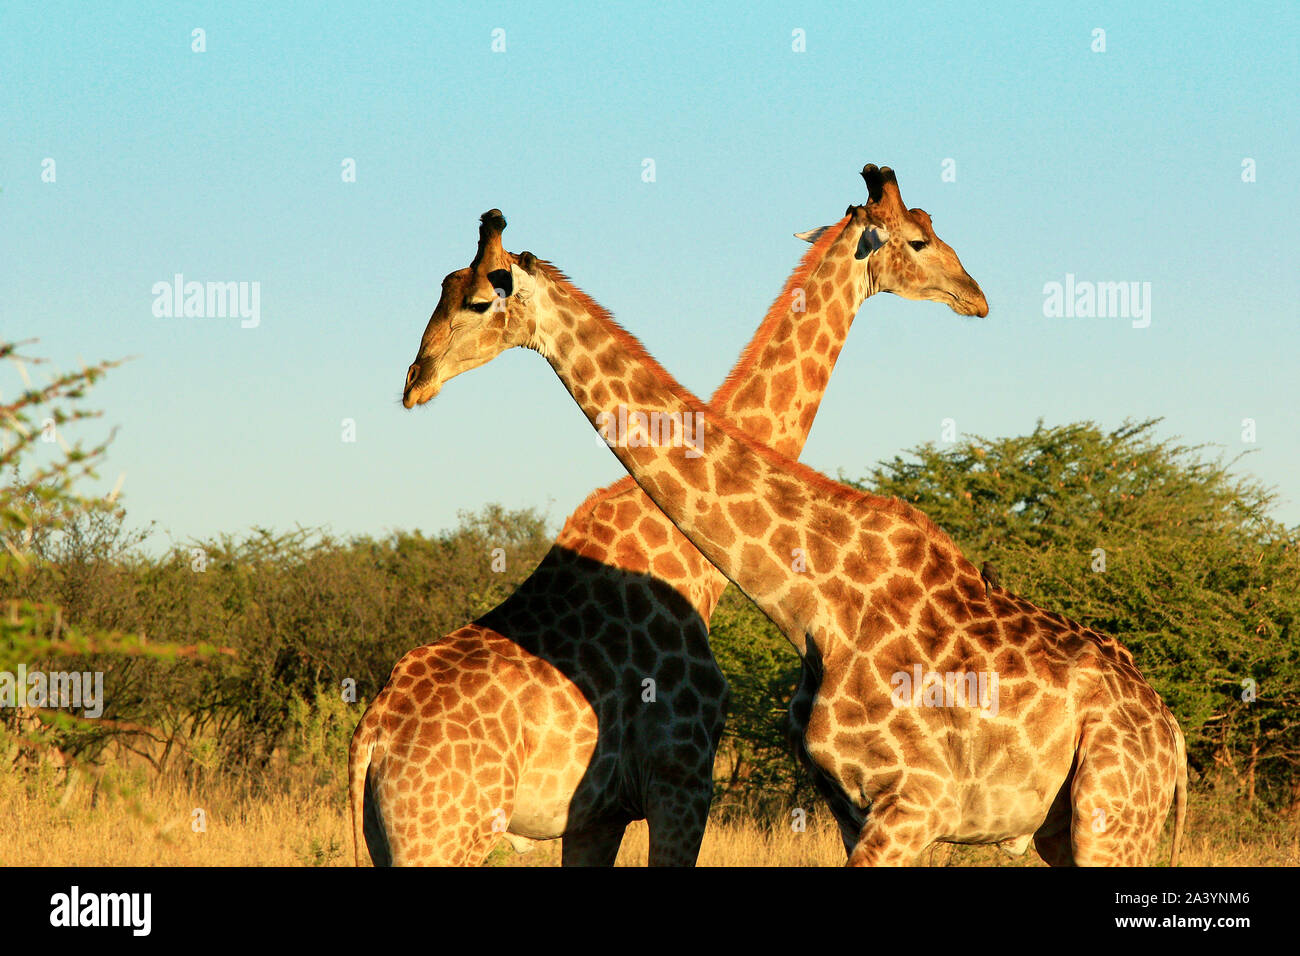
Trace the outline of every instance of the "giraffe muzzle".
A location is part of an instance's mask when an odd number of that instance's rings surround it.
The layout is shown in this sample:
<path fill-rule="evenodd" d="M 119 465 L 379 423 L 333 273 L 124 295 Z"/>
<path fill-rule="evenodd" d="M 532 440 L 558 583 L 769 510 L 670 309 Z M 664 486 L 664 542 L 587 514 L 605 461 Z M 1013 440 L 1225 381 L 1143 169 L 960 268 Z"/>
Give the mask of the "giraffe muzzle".
<path fill-rule="evenodd" d="M 421 383 L 422 368 L 418 360 L 409 367 L 406 382 L 403 393 L 403 404 L 405 408 L 410 409 L 416 405 L 423 404 L 435 397 L 439 389 L 437 383 L 427 380 Z"/>
<path fill-rule="evenodd" d="M 981 289 L 973 279 L 969 279 L 969 285 L 961 288 L 956 293 L 943 290 L 954 299 L 952 307 L 958 314 L 983 318 L 987 316 L 989 312 L 988 303 Z"/>

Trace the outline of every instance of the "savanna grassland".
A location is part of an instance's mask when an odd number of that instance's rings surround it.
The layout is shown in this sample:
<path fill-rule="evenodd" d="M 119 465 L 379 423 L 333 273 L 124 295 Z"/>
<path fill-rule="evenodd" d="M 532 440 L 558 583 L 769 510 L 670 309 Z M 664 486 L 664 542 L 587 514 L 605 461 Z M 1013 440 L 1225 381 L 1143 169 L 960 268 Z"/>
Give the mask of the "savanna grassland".
<path fill-rule="evenodd" d="M 7 774 L 0 782 L 0 810 L 6 823 L 0 865 L 235 866 L 344 866 L 352 864 L 351 832 L 342 780 L 318 787 L 306 772 L 297 783 L 279 792 L 253 794 L 233 780 L 200 789 L 155 780 L 149 772 L 108 774 L 101 783 L 75 772 L 70 786 L 64 772 L 49 769 L 37 774 Z M 1226 795 L 1201 792 L 1191 800 L 1182 863 L 1191 866 L 1300 866 L 1300 828 L 1293 821 L 1248 813 Z M 706 866 L 840 866 L 846 857 L 829 813 L 814 807 L 802 832 L 793 830 L 786 813 L 778 821 L 762 814 L 716 814 L 706 832 L 699 863 Z M 922 857 L 921 864 L 936 866 L 1043 866 L 1033 850 L 1017 859 L 995 848 L 938 845 Z M 521 855 L 501 840 L 486 861 L 493 866 L 559 866 L 560 841 L 543 842 Z M 641 820 L 629 827 L 616 865 L 645 866 L 647 858 L 647 829 Z M 1161 867 L 1168 862 L 1171 821 L 1153 862 Z M 204 810 L 203 830 L 196 833 L 194 809 Z"/>
<path fill-rule="evenodd" d="M 339 539 L 311 529 L 282 532 L 256 528 L 151 552 L 148 532 L 129 532 L 121 501 L 82 497 L 76 487 L 106 450 L 71 445 L 62 458 L 36 455 L 43 420 L 71 432 L 86 417 L 86 390 L 111 367 L 103 364 L 53 378 L 1 407 L 5 442 L 0 457 L 0 670 L 102 672 L 104 713 L 88 721 L 59 708 L 0 706 L 0 865 L 343 865 L 352 855 L 345 782 L 347 742 L 362 709 L 402 653 L 472 620 L 512 593 L 550 545 L 548 525 L 538 513 L 489 507 L 442 532 Z M 915 503 L 951 535 L 974 562 L 993 561 L 1004 587 L 1122 639 L 1179 720 L 1187 737 L 1191 782 L 1185 864 L 1300 865 L 1300 532 L 1271 519 L 1274 494 L 1205 450 L 1158 437 L 1158 422 L 1130 423 L 1112 431 L 1084 422 L 1036 429 L 1029 435 L 919 446 L 850 483 Z M 731 711 L 717 766 L 717 793 L 700 860 L 705 865 L 840 865 L 845 855 L 827 812 L 785 747 L 781 718 L 798 676 L 799 659 L 777 630 L 733 588 L 728 590 L 712 620 L 712 646 L 733 690 Z M 1042 865 L 1033 851 L 1015 860 L 995 848 L 937 847 L 924 860 L 932 865 Z M 553 840 L 520 857 L 502 843 L 489 856 L 490 865 L 557 865 L 560 845 Z M 631 826 L 618 863 L 645 864 L 645 827 Z M 1168 861 L 1171 820 L 1156 862 Z M 795 809 L 805 810 L 805 830 L 792 827 Z M 0 343 L 0 358 L 14 358 L 16 348 Z"/>

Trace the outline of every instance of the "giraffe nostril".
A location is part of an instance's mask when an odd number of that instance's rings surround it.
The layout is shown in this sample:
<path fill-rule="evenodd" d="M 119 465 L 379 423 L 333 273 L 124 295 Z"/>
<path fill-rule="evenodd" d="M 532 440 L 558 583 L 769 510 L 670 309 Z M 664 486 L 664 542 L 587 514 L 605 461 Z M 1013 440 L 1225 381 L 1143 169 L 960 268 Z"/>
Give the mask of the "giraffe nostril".
<path fill-rule="evenodd" d="M 417 361 L 410 366 L 406 380 L 406 386 L 410 387 L 418 377 L 420 370 L 420 366 Z"/>

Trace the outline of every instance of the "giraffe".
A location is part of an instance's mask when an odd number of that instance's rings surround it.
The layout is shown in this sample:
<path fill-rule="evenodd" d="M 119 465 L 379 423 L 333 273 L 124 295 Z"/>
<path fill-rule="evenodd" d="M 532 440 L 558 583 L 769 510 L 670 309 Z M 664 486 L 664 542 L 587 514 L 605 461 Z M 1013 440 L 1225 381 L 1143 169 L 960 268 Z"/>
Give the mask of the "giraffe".
<path fill-rule="evenodd" d="M 615 402 L 668 415 L 703 416 L 707 441 L 684 448 L 661 442 L 617 441 L 612 450 L 636 482 L 709 561 L 767 613 L 802 656 L 802 678 L 790 705 L 792 743 L 837 820 L 850 865 L 906 865 L 931 843 L 995 844 L 1022 854 L 1030 844 L 1052 865 L 1130 865 L 1148 862 L 1172 802 L 1176 804 L 1172 862 L 1177 863 L 1185 818 L 1187 769 L 1184 739 L 1176 720 L 1118 641 L 1044 610 L 983 578 L 946 534 L 908 503 L 850 489 L 754 440 L 680 386 L 634 339 L 552 265 L 526 252 L 513 256 L 501 247 L 499 213 L 487 215 L 479 259 L 500 271 L 469 288 L 468 303 L 487 301 L 490 288 L 501 289 L 505 313 L 480 317 L 463 307 L 440 310 L 430 321 L 404 397 L 409 405 L 429 400 L 454 376 L 488 361 L 508 347 L 530 347 L 543 355 L 598 431 Z"/>
<path fill-rule="evenodd" d="M 711 799 L 713 763 L 724 719 L 728 688 L 708 646 L 708 621 L 727 582 L 627 477 L 592 494 L 573 514 L 536 570 L 502 605 L 470 625 L 406 654 L 359 722 L 349 755 L 357 864 L 364 841 L 376 863 L 479 863 L 498 834 L 516 844 L 561 836 L 564 864 L 613 864 L 627 823 L 644 815 L 649 823 L 651 865 L 694 863 Z M 942 301 L 960 314 L 983 315 L 987 310 L 982 293 L 950 248 L 937 239 L 923 210 L 908 210 L 896 192 L 884 192 L 882 171 L 870 164 L 862 172 L 871 198 L 832 225 L 799 235 L 812 243 L 714 400 L 718 412 L 790 455 L 798 456 L 851 323 L 864 299 L 878 290 Z M 462 305 L 477 285 L 500 261 L 482 244 L 472 269 L 448 276 L 435 316 Z M 941 251 L 925 268 L 901 268 L 908 258 L 884 253 L 915 235 L 931 236 Z M 478 320 L 492 313 L 471 300 L 467 311 Z M 643 700 L 645 678 L 656 681 L 655 700 Z"/>

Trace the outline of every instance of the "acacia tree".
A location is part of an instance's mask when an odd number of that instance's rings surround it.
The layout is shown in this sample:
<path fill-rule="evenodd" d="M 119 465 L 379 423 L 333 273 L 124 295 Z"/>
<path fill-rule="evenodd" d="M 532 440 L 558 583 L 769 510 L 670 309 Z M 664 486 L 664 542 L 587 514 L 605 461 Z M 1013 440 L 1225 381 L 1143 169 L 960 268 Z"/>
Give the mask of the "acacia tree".
<path fill-rule="evenodd" d="M 10 477 L 0 489 L 0 577 L 4 587 L 0 612 L 0 670 L 12 676 L 23 666 L 29 672 L 68 669 L 74 661 L 87 661 L 93 669 L 106 667 L 105 661 L 141 656 L 171 659 L 182 649 L 167 644 L 145 644 L 139 636 L 105 629 L 86 630 L 66 618 L 63 607 L 33 594 L 33 584 L 48 567 L 50 552 L 59 550 L 59 539 L 70 530 L 103 524 L 117 525 L 122 514 L 113 497 L 87 497 L 76 492 L 74 485 L 83 478 L 95 477 L 94 466 L 102 460 L 112 436 L 87 449 L 80 443 L 68 444 L 63 432 L 101 414 L 85 406 L 86 391 L 116 362 L 107 362 L 52 376 L 46 385 L 33 385 L 27 367 L 44 365 L 43 360 L 18 354 L 28 343 L 0 342 L 0 359 L 9 361 L 24 386 L 12 401 L 0 396 L 0 471 Z M 16 740 L 19 753 L 54 745 L 83 745 L 121 730 L 110 721 L 88 720 L 54 708 L 6 708 L 0 714 L 0 729 Z"/>

